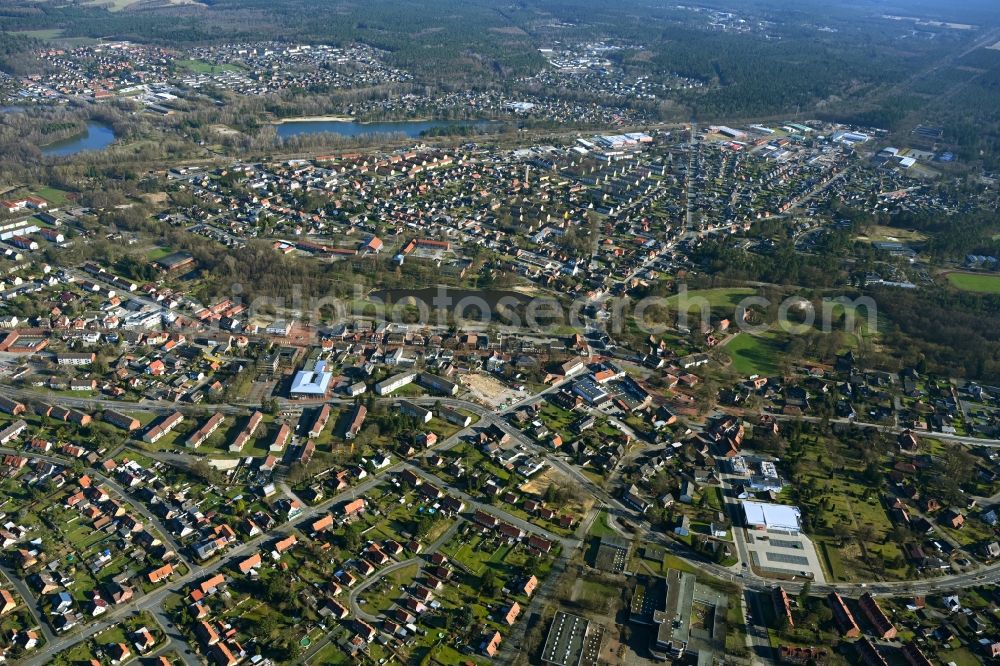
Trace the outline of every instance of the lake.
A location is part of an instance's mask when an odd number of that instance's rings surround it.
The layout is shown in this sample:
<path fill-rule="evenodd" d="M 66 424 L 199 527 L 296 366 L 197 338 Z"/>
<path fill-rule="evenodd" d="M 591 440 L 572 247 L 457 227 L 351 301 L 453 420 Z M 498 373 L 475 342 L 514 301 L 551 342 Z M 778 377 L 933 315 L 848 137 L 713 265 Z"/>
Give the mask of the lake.
<path fill-rule="evenodd" d="M 275 125 L 279 138 L 286 139 L 297 135 L 327 132 L 349 137 L 383 134 L 404 134 L 411 138 L 416 138 L 428 130 L 445 127 L 482 126 L 491 124 L 491 121 L 479 120 L 474 121 L 428 120 L 398 121 L 363 123 L 355 121 L 331 120 L 285 122 Z"/>
<path fill-rule="evenodd" d="M 111 128 L 101 123 L 92 121 L 87 124 L 86 132 L 76 136 L 41 147 L 42 155 L 49 157 L 59 157 L 71 155 L 84 151 L 99 150 L 105 148 L 114 142 L 115 135 Z"/>

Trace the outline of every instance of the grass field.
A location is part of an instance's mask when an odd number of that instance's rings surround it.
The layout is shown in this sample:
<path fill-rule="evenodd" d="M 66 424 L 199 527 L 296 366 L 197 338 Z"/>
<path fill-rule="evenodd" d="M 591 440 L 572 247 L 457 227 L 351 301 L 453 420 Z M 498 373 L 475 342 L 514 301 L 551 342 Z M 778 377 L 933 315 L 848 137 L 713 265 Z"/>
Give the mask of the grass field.
<path fill-rule="evenodd" d="M 178 60 L 176 65 L 196 73 L 213 74 L 225 72 L 239 72 L 243 70 L 239 67 L 232 64 L 219 65 L 215 65 L 199 60 Z"/>
<path fill-rule="evenodd" d="M 687 292 L 686 298 L 690 305 L 691 309 L 695 309 L 698 299 L 704 299 L 712 309 L 734 308 L 741 301 L 748 296 L 754 295 L 758 292 L 752 288 L 715 288 L 717 289 L 695 290 Z M 669 297 L 668 301 L 669 305 L 676 307 L 680 301 L 680 294 Z"/>
<path fill-rule="evenodd" d="M 167 248 L 157 247 L 153 249 L 146 253 L 146 259 L 149 261 L 155 261 L 160 259 L 171 254 L 172 250 Z"/>
<path fill-rule="evenodd" d="M 587 536 L 596 537 L 612 537 L 617 536 L 616 532 L 609 526 L 607 512 L 602 510 L 597 517 L 591 526 Z"/>
<path fill-rule="evenodd" d="M 868 240 L 874 242 L 920 242 L 926 240 L 926 236 L 920 232 L 891 227 L 879 225 L 874 225 L 869 229 L 867 234 L 858 236 L 858 240 Z"/>
<path fill-rule="evenodd" d="M 101 6 L 112 12 L 118 12 L 126 9 L 133 5 L 138 4 L 141 0 L 89 0 L 86 4 L 93 6 Z M 167 5 L 197 5 L 201 3 L 190 0 L 165 0 L 160 4 Z"/>
<path fill-rule="evenodd" d="M 46 41 L 52 40 L 56 39 L 62 35 L 63 31 L 62 29 L 55 28 L 51 29 L 29 30 L 12 32 L 11 34 L 20 35 L 31 38 Z"/>
<path fill-rule="evenodd" d="M 947 277 L 950 284 L 955 287 L 961 290 L 979 293 L 1000 294 L 1000 275 L 992 274 L 954 273 L 949 273 Z"/>
<path fill-rule="evenodd" d="M 732 360 L 732 366 L 735 371 L 744 375 L 773 375 L 779 372 L 778 360 L 783 351 L 773 332 L 768 332 L 761 335 L 752 335 L 748 333 L 742 333 L 733 338 L 724 348 Z"/>
<path fill-rule="evenodd" d="M 36 194 L 56 206 L 65 206 L 69 201 L 67 197 L 68 192 L 53 187 L 48 186 L 37 189 Z"/>
<path fill-rule="evenodd" d="M 342 649 L 334 643 L 329 643 L 316 653 L 308 663 L 330 665 L 338 666 L 342 664 L 346 665 L 351 663 L 350 659 Z"/>

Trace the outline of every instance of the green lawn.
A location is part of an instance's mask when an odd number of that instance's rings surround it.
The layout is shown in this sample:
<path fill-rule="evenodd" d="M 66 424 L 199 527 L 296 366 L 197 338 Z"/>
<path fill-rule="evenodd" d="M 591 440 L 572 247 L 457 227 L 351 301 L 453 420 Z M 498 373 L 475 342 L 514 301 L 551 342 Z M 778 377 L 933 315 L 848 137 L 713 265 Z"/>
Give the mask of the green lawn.
<path fill-rule="evenodd" d="M 368 612 L 375 613 L 384 612 L 390 609 L 397 599 L 403 596 L 398 586 L 412 583 L 421 568 L 417 562 L 391 573 L 371 588 L 362 593 L 362 598 L 366 599 Z"/>
<path fill-rule="evenodd" d="M 950 284 L 955 287 L 961 290 L 979 293 L 1000 294 L 1000 275 L 961 273 L 949 273 L 947 277 Z"/>
<path fill-rule="evenodd" d="M 66 205 L 69 201 L 67 197 L 68 192 L 49 186 L 48 186 L 37 189 L 36 194 L 50 203 L 55 206 L 61 207 Z"/>
<path fill-rule="evenodd" d="M 153 249 L 146 253 L 146 259 L 152 262 L 160 259 L 171 254 L 172 250 L 165 248 L 157 247 Z"/>
<path fill-rule="evenodd" d="M 239 67 L 233 64 L 215 65 L 199 60 L 178 60 L 176 64 L 181 67 L 197 73 L 201 73 L 212 74 L 226 72 L 237 72 L 244 71 Z"/>
<path fill-rule="evenodd" d="M 449 645 L 443 644 L 434 649 L 433 657 L 435 662 L 447 666 L 456 666 L 470 663 L 481 664 L 486 664 L 491 663 L 490 660 L 477 656 L 471 656 L 459 652 Z"/>
<path fill-rule="evenodd" d="M 977 666 L 983 663 L 976 655 L 966 648 L 960 646 L 960 648 L 944 651 L 941 653 L 946 656 L 949 662 L 953 662 L 958 666 Z"/>
<path fill-rule="evenodd" d="M 460 544 L 462 545 L 455 550 L 449 550 L 449 546 L 451 546 L 454 541 L 445 546 L 442 550 L 469 569 L 473 573 L 477 575 L 482 572 L 491 554 L 475 548 L 481 541 L 481 537 L 475 536 L 470 540 Z"/>
<path fill-rule="evenodd" d="M 675 569 L 680 571 L 699 575 L 700 571 L 685 560 L 672 554 L 665 554 L 662 564 L 662 572 L 665 576 L 668 569 Z"/>
<path fill-rule="evenodd" d="M 588 535 L 594 537 L 612 537 L 616 536 L 616 532 L 609 526 L 607 512 L 602 509 L 591 526 Z"/>
<path fill-rule="evenodd" d="M 732 360 L 732 366 L 735 371 L 744 375 L 774 375 L 779 371 L 778 360 L 782 352 L 781 346 L 772 332 L 768 332 L 761 335 L 752 335 L 748 333 L 742 333 L 733 338 L 724 348 Z"/>
<path fill-rule="evenodd" d="M 834 544 L 823 540 L 817 540 L 818 549 L 826 568 L 826 572 L 829 578 L 834 581 L 847 579 L 839 553 Z"/>
<path fill-rule="evenodd" d="M 715 288 L 717 289 L 694 290 L 687 292 L 686 298 L 693 309 L 699 299 L 705 299 L 712 308 L 733 308 L 746 297 L 758 293 L 752 288 Z M 676 305 L 680 299 L 680 294 L 668 298 L 669 305 Z"/>
<path fill-rule="evenodd" d="M 28 30 L 12 32 L 8 34 L 21 35 L 27 37 L 44 41 L 54 40 L 63 34 L 63 29 L 53 28 L 51 29 Z"/>
<path fill-rule="evenodd" d="M 561 408 L 552 403 L 545 401 L 539 415 L 541 420 L 549 429 L 562 435 L 568 435 L 570 426 L 579 416 L 570 411 Z"/>
<path fill-rule="evenodd" d="M 309 660 L 308 663 L 338 666 L 342 664 L 346 665 L 351 663 L 350 658 L 334 643 L 330 643 L 326 645 Z"/>
<path fill-rule="evenodd" d="M 711 487 L 706 490 L 706 501 L 709 507 L 717 511 L 722 511 L 724 503 L 722 487 Z"/>

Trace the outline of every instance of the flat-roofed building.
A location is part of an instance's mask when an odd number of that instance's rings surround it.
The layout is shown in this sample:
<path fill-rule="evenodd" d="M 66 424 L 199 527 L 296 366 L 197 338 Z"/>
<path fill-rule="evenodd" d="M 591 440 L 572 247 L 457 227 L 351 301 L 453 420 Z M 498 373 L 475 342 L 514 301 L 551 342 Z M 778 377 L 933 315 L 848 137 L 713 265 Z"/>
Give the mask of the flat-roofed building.
<path fill-rule="evenodd" d="M 600 405 L 610 400 L 610 394 L 601 387 L 593 378 L 588 376 L 581 379 L 575 382 L 572 387 L 572 391 L 581 397 L 591 405 Z"/>
<path fill-rule="evenodd" d="M 796 533 L 801 532 L 800 511 L 798 507 L 768 503 L 745 500 L 740 503 L 741 509 L 746 522 L 746 526 L 752 529 L 778 530 Z"/>
<path fill-rule="evenodd" d="M 92 364 L 96 358 L 96 354 L 92 353 L 63 353 L 57 355 L 57 363 L 60 365 L 66 365 L 79 366 Z"/>
<path fill-rule="evenodd" d="M 692 574 L 673 569 L 669 569 L 667 575 L 667 590 L 663 609 L 653 612 L 653 622 L 658 625 L 654 647 L 654 651 L 663 651 L 669 658 L 680 659 L 687 650 L 690 639 L 690 620 L 692 612 L 695 578 Z"/>
<path fill-rule="evenodd" d="M 327 370 L 327 361 L 320 360 L 315 362 L 311 370 L 302 369 L 294 375 L 289 392 L 290 398 L 317 398 L 327 396 L 333 374 Z"/>
<path fill-rule="evenodd" d="M 596 567 L 602 570 L 618 574 L 623 572 L 628 559 L 628 555 L 631 544 L 627 539 L 604 536 L 601 537 L 595 561 Z"/>
<path fill-rule="evenodd" d="M 193 256 L 185 252 L 175 252 L 159 259 L 153 262 L 156 267 L 166 272 L 170 272 L 179 271 L 193 266 L 195 262 Z"/>
<path fill-rule="evenodd" d="M 542 658 L 542 663 L 557 666 L 578 666 L 581 662 L 584 652 L 584 648 L 590 622 L 585 618 L 558 610 L 553 620 L 543 649 Z"/>

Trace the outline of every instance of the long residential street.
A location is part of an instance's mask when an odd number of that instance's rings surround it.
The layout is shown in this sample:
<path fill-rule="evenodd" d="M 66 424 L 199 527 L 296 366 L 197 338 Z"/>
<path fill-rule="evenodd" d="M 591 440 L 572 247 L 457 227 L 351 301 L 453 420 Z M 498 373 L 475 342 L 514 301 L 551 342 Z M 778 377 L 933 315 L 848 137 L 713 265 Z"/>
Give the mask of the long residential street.
<path fill-rule="evenodd" d="M 287 522 L 226 552 L 223 556 L 207 564 L 190 563 L 190 570 L 186 575 L 173 577 L 168 584 L 146 595 L 137 597 L 134 601 L 114 606 L 97 622 L 72 630 L 65 636 L 54 636 L 38 610 L 36 619 L 50 640 L 25 663 L 31 666 L 42 666 L 54 655 L 114 625 L 117 620 L 133 610 L 153 611 L 159 622 L 170 622 L 162 613 L 162 602 L 169 594 L 179 592 L 188 584 L 233 564 L 266 543 L 295 530 L 295 526 L 328 511 L 334 506 L 359 496 L 383 482 L 385 477 L 408 468 L 429 481 L 447 487 L 445 482 L 423 469 L 409 463 L 397 462 L 338 494 L 312 507 L 308 507 L 295 517 L 294 522 Z M 580 545 L 580 540 L 557 536 L 542 528 L 493 506 L 478 502 L 464 492 L 449 487 L 448 492 L 462 499 L 470 508 L 485 510 L 522 529 L 561 543 L 568 553 Z M 436 450 L 451 448 L 461 441 L 460 437 L 467 435 L 470 429 L 464 429 L 444 442 Z M 28 599 L 36 598 L 18 578 L 12 577 L 18 590 Z M 144 515 L 142 504 L 131 498 L 127 492 L 121 492 L 121 497 Z M 56 457 L 34 455 L 40 459 L 65 464 L 65 461 Z M 154 457 L 178 461 L 174 455 L 154 454 Z M 185 463 L 189 462 L 183 457 L 179 457 Z M 9 452 L 13 449 L 0 449 Z"/>
<path fill-rule="evenodd" d="M 670 537 L 654 530 L 642 515 L 588 478 L 578 467 L 539 445 L 507 422 L 504 416 L 519 408 L 543 399 L 545 394 L 558 390 L 561 385 L 555 384 L 542 392 L 519 401 L 502 411 L 495 411 L 461 398 L 412 398 L 413 402 L 427 406 L 440 404 L 473 412 L 481 419 L 474 426 L 463 429 L 435 447 L 435 451 L 449 450 L 480 428 L 493 425 L 508 433 L 517 445 L 546 460 L 551 466 L 572 479 L 614 517 L 627 519 L 639 529 L 641 538 L 660 545 L 708 575 L 736 584 L 748 591 L 767 591 L 773 582 L 754 573 L 750 567 L 724 567 L 706 562 Z M 293 523 L 286 523 L 230 550 L 222 557 L 206 565 L 191 562 L 184 554 L 184 549 L 149 510 L 112 479 L 96 471 L 96 476 L 124 499 L 155 528 L 191 568 L 187 574 L 173 578 L 167 585 L 130 603 L 115 606 L 98 621 L 57 637 L 43 620 L 35 596 L 12 571 L 4 569 L 15 588 L 29 603 L 29 608 L 48 640 L 45 646 L 25 662 L 31 666 L 41 666 L 57 653 L 114 625 L 118 619 L 133 610 L 150 610 L 167 632 L 170 642 L 184 656 L 183 642 L 176 630 L 169 630 L 170 619 L 162 612 L 162 602 L 167 595 L 244 557 L 263 544 L 295 529 Z M 380 483 L 386 475 L 408 469 L 464 501 L 469 511 L 480 509 L 494 514 L 526 531 L 535 533 L 562 544 L 564 559 L 581 546 L 583 531 L 572 537 L 559 537 L 542 528 L 475 499 L 466 493 L 450 486 L 432 473 L 409 462 L 397 462 L 353 487 L 304 511 L 295 518 L 296 524 L 327 511 L 339 503 L 363 494 Z M 846 595 L 858 595 L 867 590 L 876 594 L 929 594 L 941 589 L 1000 582 L 999 562 L 968 573 L 953 574 L 929 580 L 885 582 L 872 581 L 847 584 L 812 584 L 811 593 L 818 596 L 834 590 Z M 70 406 L 94 409 L 121 408 L 116 401 L 93 398 L 69 398 L 60 400 Z M 374 619 L 357 604 L 358 595 L 388 571 L 384 570 L 351 593 L 351 608 L 358 616 Z M 170 464 L 186 466 L 194 459 L 190 455 L 166 452 L 147 454 Z M 942 440 L 1000 447 L 1000 442 L 941 435 Z M 42 400 L 45 393 L 14 388 L 9 392 L 24 400 Z M 748 618 L 749 637 L 758 653 L 765 650 L 761 637 Z M 153 403 L 137 405 L 142 408 L 164 414 L 177 407 Z M 248 410 L 241 406 L 224 406 L 220 411 L 229 414 L 245 414 Z M 801 590 L 803 582 L 787 581 L 782 583 L 790 594 Z M 740 564 L 748 561 L 748 555 L 741 542 L 736 539 Z M 31 454 L 35 458 L 61 464 L 67 461 L 55 456 Z M 390 571 L 418 560 L 413 559 L 391 565 Z M 596 516 L 596 508 L 586 517 L 588 526 Z M 348 404 L 350 400 L 332 399 L 329 404 Z M 896 432 L 895 427 L 877 426 L 887 432 Z M 0 448 L 3 453 L 21 453 L 13 449 Z M 396 398 L 384 397 L 380 401 L 395 402 Z M 189 654 L 185 660 L 190 666 L 194 664 Z"/>

